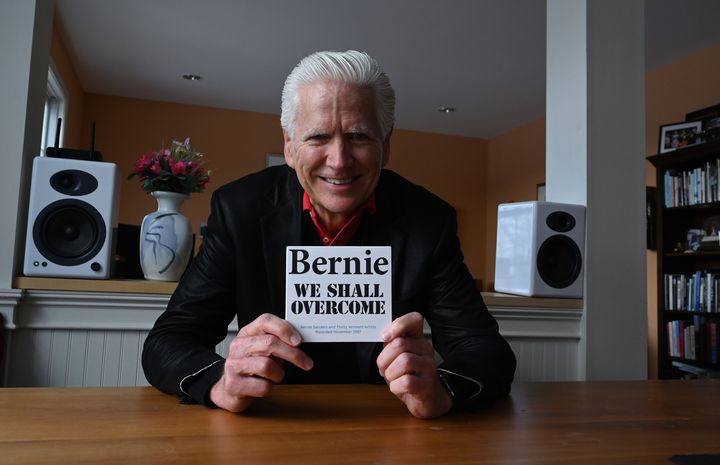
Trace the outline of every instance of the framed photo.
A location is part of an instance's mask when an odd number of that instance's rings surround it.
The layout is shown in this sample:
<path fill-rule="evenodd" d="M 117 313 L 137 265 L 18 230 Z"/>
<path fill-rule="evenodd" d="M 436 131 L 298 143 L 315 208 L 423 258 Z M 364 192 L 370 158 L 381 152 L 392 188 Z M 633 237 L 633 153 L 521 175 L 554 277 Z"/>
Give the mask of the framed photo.
<path fill-rule="evenodd" d="M 712 119 L 720 118 L 720 104 L 712 106 L 691 112 L 686 114 L 686 122 L 695 121 L 700 121 L 703 123 L 703 127 L 705 127 L 705 123 Z"/>
<path fill-rule="evenodd" d="M 282 165 L 285 164 L 285 159 L 283 154 L 277 154 L 270 153 L 266 154 L 266 167 Z"/>
<path fill-rule="evenodd" d="M 700 136 L 702 125 L 702 121 L 694 121 L 690 122 L 683 122 L 660 126 L 659 148 L 658 152 L 662 154 L 681 148 L 697 144 L 701 142 Z"/>
<path fill-rule="evenodd" d="M 720 104 L 719 104 L 686 114 L 686 121 L 699 121 L 702 123 L 703 137 L 702 135 L 703 142 L 711 142 L 720 140 Z"/>

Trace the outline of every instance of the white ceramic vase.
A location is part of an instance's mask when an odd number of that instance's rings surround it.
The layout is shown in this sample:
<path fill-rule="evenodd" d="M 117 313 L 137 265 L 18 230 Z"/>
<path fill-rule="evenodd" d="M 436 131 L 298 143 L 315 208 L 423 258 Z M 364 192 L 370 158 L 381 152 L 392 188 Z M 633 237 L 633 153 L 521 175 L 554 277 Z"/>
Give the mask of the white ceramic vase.
<path fill-rule="evenodd" d="M 192 229 L 189 219 L 180 213 L 182 203 L 189 198 L 189 195 L 171 192 L 155 191 L 150 194 L 157 199 L 158 210 L 145 216 L 141 225 L 140 240 L 140 262 L 145 279 L 161 281 L 178 281 L 186 268 L 192 252 Z"/>

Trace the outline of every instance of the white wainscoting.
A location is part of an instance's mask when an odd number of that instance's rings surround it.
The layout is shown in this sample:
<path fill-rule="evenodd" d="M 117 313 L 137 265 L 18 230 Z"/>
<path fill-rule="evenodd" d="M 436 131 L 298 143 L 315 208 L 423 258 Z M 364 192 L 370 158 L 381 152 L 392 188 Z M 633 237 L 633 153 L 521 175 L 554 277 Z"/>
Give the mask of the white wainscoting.
<path fill-rule="evenodd" d="M 510 307 L 490 306 L 491 312 L 498 322 L 503 335 L 510 344 L 518 360 L 518 364 L 515 377 L 515 381 L 572 381 L 581 379 L 581 362 L 579 354 L 580 350 L 582 309 L 539 307 Z"/>
<path fill-rule="evenodd" d="M 160 294 L 142 294 L 28 290 L 21 293 L 11 293 L 2 301 L 6 320 L 6 360 L 3 376 L 4 386 L 143 386 L 148 384 L 142 371 L 140 360 L 142 346 L 148 331 L 167 304 L 168 296 Z M 490 310 L 498 321 L 503 335 L 508 339 L 518 359 L 517 381 L 579 380 L 578 350 L 582 309 L 537 308 L 514 306 L 490 305 Z M 226 355 L 229 342 L 238 330 L 234 323 L 229 329 L 228 337 L 216 348 L 220 354 Z"/>

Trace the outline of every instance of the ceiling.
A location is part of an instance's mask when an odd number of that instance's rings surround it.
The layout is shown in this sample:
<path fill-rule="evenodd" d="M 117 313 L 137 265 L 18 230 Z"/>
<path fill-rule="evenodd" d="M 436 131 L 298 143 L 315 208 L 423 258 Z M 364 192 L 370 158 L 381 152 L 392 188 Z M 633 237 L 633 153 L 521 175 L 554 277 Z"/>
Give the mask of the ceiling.
<path fill-rule="evenodd" d="M 279 114 L 280 95 L 284 79 L 299 59 L 316 50 L 366 50 L 382 64 L 394 85 L 398 98 L 396 128 L 489 138 L 545 115 L 545 0 L 63 0 L 56 0 L 60 27 L 85 92 Z M 652 69 L 677 59 L 688 53 L 720 42 L 720 2 L 716 0 L 646 0 L 646 69 Z M 204 78 L 193 83 L 180 77 L 188 72 Z M 438 107 L 455 107 L 454 113 L 439 113 Z"/>

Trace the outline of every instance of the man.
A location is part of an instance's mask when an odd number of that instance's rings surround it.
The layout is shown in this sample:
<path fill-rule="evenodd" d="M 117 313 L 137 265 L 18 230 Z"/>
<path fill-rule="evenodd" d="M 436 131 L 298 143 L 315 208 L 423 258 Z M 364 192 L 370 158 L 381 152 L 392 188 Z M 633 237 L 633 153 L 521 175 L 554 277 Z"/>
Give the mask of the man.
<path fill-rule="evenodd" d="M 256 399 L 270 395 L 273 385 L 280 383 L 339 383 L 384 382 L 416 418 L 438 417 L 452 409 L 470 408 L 508 393 L 515 371 L 515 357 L 486 308 L 462 259 L 454 209 L 431 193 L 384 168 L 389 159 L 395 97 L 388 78 L 373 59 L 363 52 L 319 52 L 303 59 L 287 78 L 283 91 L 281 120 L 287 166 L 266 169 L 219 188 L 213 195 L 207 233 L 201 249 L 144 344 L 143 364 L 148 380 L 159 389 L 194 401 L 240 413 Z M 388 245 L 392 247 L 393 321 L 383 332 L 383 343 L 303 343 L 299 333 L 283 318 L 285 297 L 285 248 L 290 245 Z M 232 319 L 237 317 L 239 330 L 224 361 L 213 348 L 222 340 Z M 432 343 L 423 336 L 423 316 L 432 329 Z M 435 349 L 445 361 L 437 367 Z"/>

